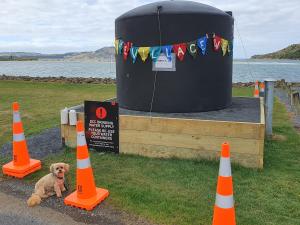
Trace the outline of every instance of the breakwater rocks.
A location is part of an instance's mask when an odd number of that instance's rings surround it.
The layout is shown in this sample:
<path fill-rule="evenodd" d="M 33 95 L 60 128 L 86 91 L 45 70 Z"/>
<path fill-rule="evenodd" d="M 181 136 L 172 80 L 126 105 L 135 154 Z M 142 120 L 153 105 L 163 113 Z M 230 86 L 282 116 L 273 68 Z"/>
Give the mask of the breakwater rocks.
<path fill-rule="evenodd" d="M 294 87 L 300 87 L 300 82 L 287 82 L 283 79 L 281 80 L 279 80 L 275 81 L 275 87 L 279 88 Z M 255 82 L 236 82 L 238 83 L 233 83 L 232 86 L 235 87 L 250 87 L 255 86 Z"/>
<path fill-rule="evenodd" d="M 61 76 L 57 77 L 41 77 L 21 76 L 14 76 L 4 75 L 0 75 L 0 81 L 3 80 L 7 80 L 14 81 L 14 80 L 18 81 L 22 81 L 41 82 L 51 82 L 64 83 L 81 84 L 85 84 L 83 83 L 90 84 L 114 84 L 116 83 L 116 79 L 114 78 L 96 78 L 90 77 L 86 78 L 82 77 L 65 77 Z"/>
<path fill-rule="evenodd" d="M 3 80 L 7 80 L 14 81 L 12 80 L 22 81 L 43 82 L 48 82 L 67 83 L 78 84 L 82 83 L 91 84 L 115 84 L 117 79 L 113 78 L 104 78 L 86 77 L 88 78 L 82 77 L 66 77 L 62 76 L 56 77 L 43 77 L 21 76 L 14 76 L 8 75 L 2 74 L 4 75 L 0 75 L 0 81 Z M 300 82 L 287 82 L 283 79 L 275 82 L 275 87 L 300 87 Z M 238 82 L 231 85 L 234 87 L 251 87 L 255 85 L 255 82 Z"/>

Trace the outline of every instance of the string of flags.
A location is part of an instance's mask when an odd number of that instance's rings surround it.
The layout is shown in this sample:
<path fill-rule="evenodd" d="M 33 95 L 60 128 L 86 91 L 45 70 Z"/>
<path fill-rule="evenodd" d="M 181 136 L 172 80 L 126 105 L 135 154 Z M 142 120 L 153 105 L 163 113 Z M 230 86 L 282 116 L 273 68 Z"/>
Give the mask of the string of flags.
<path fill-rule="evenodd" d="M 132 57 L 132 62 L 135 63 L 138 56 L 138 54 L 143 62 L 144 62 L 150 57 L 155 63 L 161 53 L 165 54 L 165 55 L 170 62 L 172 59 L 172 51 L 174 52 L 177 58 L 182 62 L 187 52 L 195 59 L 198 55 L 206 55 L 207 45 L 209 37 L 206 33 L 206 35 L 196 40 L 185 43 L 181 43 L 177 44 L 160 46 L 148 47 L 138 47 L 134 46 L 132 42 L 129 41 L 125 42 L 120 39 L 116 39 L 114 45 L 115 43 L 115 53 L 118 55 L 123 55 L 123 59 L 127 60 L 128 56 Z M 219 52 L 220 48 L 223 56 L 232 54 L 232 49 L 233 47 L 231 42 L 217 35 L 213 34 L 212 40 L 213 48 L 214 52 Z"/>

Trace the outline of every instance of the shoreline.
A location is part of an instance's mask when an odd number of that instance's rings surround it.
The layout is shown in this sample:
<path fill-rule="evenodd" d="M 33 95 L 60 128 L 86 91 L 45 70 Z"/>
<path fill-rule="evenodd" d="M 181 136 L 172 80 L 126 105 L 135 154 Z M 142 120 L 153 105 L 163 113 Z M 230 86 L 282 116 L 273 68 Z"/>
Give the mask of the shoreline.
<path fill-rule="evenodd" d="M 45 77 L 21 76 L 15 76 L 2 74 L 1 76 L 0 74 L 0 81 L 18 81 L 39 82 L 47 82 L 60 83 L 81 84 L 116 84 L 116 78 L 105 77 L 101 78 L 89 77 L 66 77 L 62 76 L 56 77 L 49 76 Z M 292 86 L 293 87 L 300 87 L 300 81 L 298 82 L 287 82 L 283 79 L 275 81 L 275 86 L 278 87 Z M 237 82 L 232 84 L 233 87 L 251 87 L 255 85 L 255 82 Z"/>
<path fill-rule="evenodd" d="M 61 83 L 80 84 L 84 83 L 89 84 L 116 84 L 116 79 L 107 77 L 102 78 L 86 77 L 66 77 L 62 76 L 56 77 L 49 76 L 45 77 L 41 77 L 23 76 L 14 76 L 8 75 L 2 74 L 4 75 L 0 75 L 0 81 L 20 81 L 39 82 L 46 82 Z"/>

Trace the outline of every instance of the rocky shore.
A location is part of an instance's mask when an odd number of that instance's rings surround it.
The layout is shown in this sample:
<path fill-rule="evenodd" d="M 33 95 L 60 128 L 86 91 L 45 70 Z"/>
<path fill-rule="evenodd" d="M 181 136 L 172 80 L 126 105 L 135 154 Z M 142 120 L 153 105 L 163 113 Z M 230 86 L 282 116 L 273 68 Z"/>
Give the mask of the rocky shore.
<path fill-rule="evenodd" d="M 48 82 L 67 83 L 78 84 L 82 83 L 91 84 L 116 84 L 116 79 L 114 78 L 102 78 L 86 77 L 88 78 L 82 77 L 66 77 L 62 76 L 56 77 L 43 77 L 21 76 L 14 76 L 8 75 L 2 74 L 4 75 L 0 75 L 0 80 L 21 81 L 42 82 Z M 276 87 L 300 87 L 300 82 L 287 82 L 283 79 L 281 80 L 276 81 L 275 86 Z M 255 82 L 236 82 L 238 83 L 233 83 L 233 87 L 251 87 L 255 85 Z"/>
<path fill-rule="evenodd" d="M 14 76 L 6 75 L 2 74 L 4 75 L 0 75 L 0 81 L 3 80 L 18 81 L 22 81 L 41 82 L 50 82 L 65 83 L 80 84 L 84 83 L 97 84 L 114 84 L 116 83 L 116 79 L 114 78 L 94 78 L 90 77 L 86 78 L 82 77 L 62 77 L 64 76 L 56 77 L 41 77 L 21 76 Z"/>

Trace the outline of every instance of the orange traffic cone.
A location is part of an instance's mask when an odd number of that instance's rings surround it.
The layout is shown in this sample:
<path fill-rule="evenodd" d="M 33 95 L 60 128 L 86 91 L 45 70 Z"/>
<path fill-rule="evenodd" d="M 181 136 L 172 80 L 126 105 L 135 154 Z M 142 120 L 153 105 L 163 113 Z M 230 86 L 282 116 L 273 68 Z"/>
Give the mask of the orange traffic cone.
<path fill-rule="evenodd" d="M 263 97 L 264 97 L 265 87 L 265 86 L 264 82 L 261 82 L 260 85 L 260 96 Z"/>
<path fill-rule="evenodd" d="M 99 188 L 96 188 L 93 174 L 93 170 L 92 170 L 87 146 L 84 131 L 84 126 L 82 121 L 78 121 L 77 124 L 77 175 L 76 179 L 77 185 L 77 190 L 68 196 L 64 200 L 64 204 L 88 210 L 92 210 L 95 206 L 104 200 L 109 194 L 108 190 Z"/>
<path fill-rule="evenodd" d="M 257 80 L 255 83 L 254 96 L 255 97 L 259 97 L 259 83 Z"/>
<path fill-rule="evenodd" d="M 10 162 L 6 164 L 2 167 L 3 173 L 4 174 L 15 177 L 20 178 L 22 178 L 29 174 L 41 169 L 41 162 L 40 160 L 30 159 L 24 133 L 20 115 L 19 110 L 19 105 L 16 101 L 13 104 L 13 161 Z"/>
<path fill-rule="evenodd" d="M 214 209 L 213 221 L 213 225 L 235 225 L 236 223 L 235 218 L 235 214 L 233 194 L 233 187 L 231 171 L 230 156 L 229 143 L 223 143 L 222 146 L 221 157 L 220 161 L 219 174 L 217 186 L 216 199 Z"/>

